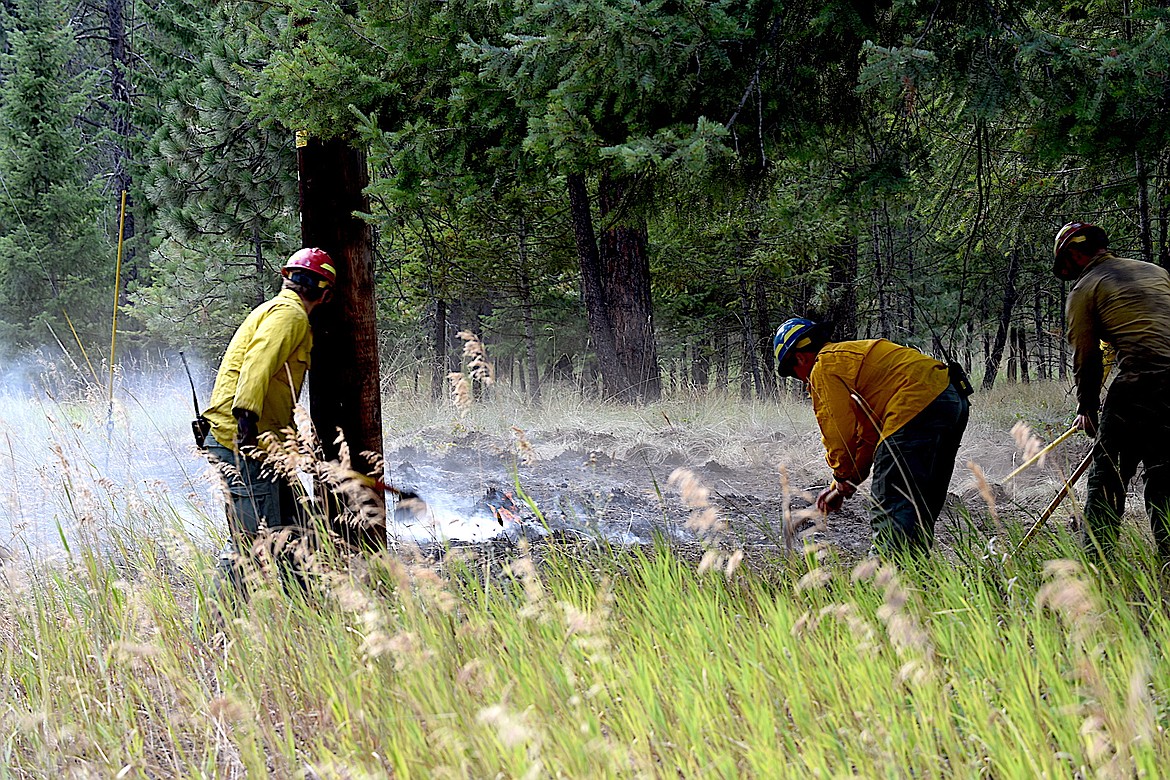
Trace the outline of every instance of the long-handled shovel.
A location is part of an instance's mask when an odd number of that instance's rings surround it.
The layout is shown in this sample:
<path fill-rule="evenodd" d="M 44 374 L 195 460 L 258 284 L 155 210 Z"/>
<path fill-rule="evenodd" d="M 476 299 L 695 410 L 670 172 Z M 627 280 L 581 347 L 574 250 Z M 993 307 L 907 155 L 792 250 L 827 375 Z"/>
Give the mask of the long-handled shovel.
<path fill-rule="evenodd" d="M 1001 481 L 1001 484 L 1006 483 L 1028 468 L 1036 463 L 1050 451 L 1077 432 L 1080 429 L 1075 425 L 1047 445 L 1028 460 L 1017 468 Z"/>
<path fill-rule="evenodd" d="M 1091 449 L 1071 475 L 1054 498 L 1031 527 L 1011 554 L 1014 557 L 1033 537 L 1052 515 L 1060 504 L 1071 491 L 1074 485 L 1089 467 L 1091 463 L 1093 453 Z"/>

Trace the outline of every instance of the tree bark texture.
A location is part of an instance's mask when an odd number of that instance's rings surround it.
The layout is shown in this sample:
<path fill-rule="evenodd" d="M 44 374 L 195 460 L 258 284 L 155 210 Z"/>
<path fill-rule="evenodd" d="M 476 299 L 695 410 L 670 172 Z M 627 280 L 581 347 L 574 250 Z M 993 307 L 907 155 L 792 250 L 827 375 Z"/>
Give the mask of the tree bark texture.
<path fill-rule="evenodd" d="M 597 357 L 605 396 L 617 396 L 622 389 L 628 388 L 630 384 L 618 359 L 613 329 L 607 308 L 602 278 L 602 267 L 593 226 L 590 202 L 585 177 L 580 174 L 571 174 L 566 178 L 571 219 L 580 268 L 582 296 L 585 305 L 590 338 Z"/>
<path fill-rule="evenodd" d="M 314 311 L 314 345 L 310 381 L 311 414 L 327 460 L 338 459 L 340 448 L 335 441 L 339 428 L 350 448 L 354 469 L 363 473 L 381 469 L 382 435 L 379 357 L 377 337 L 373 253 L 369 225 L 354 212 L 368 213 L 368 204 L 363 192 L 369 181 L 365 154 L 342 140 L 323 141 L 309 138 L 298 142 L 302 244 L 324 248 L 338 266 L 333 301 Z M 355 527 L 338 521 L 335 506 L 331 506 L 330 517 L 339 536 L 361 546 L 379 548 L 386 545 L 386 526 Z"/>
<path fill-rule="evenodd" d="M 661 397 L 661 377 L 653 329 L 650 270 L 647 229 L 643 219 L 630 215 L 627 201 L 629 184 L 623 179 L 603 174 L 599 184 L 599 212 L 602 228 L 599 238 L 602 289 L 613 334 L 616 353 L 628 385 L 615 395 L 625 401 L 655 401 Z"/>

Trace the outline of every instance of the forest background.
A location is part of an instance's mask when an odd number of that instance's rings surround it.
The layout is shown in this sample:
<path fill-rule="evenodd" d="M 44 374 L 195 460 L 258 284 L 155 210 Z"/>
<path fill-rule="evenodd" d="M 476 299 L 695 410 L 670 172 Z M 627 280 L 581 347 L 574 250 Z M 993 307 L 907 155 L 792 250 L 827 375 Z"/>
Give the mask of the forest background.
<path fill-rule="evenodd" d="M 1170 266 L 1170 9 L 1148 2 L 889 0 L 881 3 L 744 0 L 383 1 L 3 0 L 0 26 L 0 340 L 10 352 L 41 346 L 80 365 L 104 355 L 116 288 L 121 342 L 139 357 L 181 347 L 214 360 L 246 311 L 273 293 L 283 259 L 299 246 L 296 133 L 347 140 L 367 155 L 385 386 L 437 395 L 460 354 L 459 330 L 481 333 L 501 377 L 536 397 L 548 379 L 571 380 L 583 391 L 638 401 L 687 389 L 719 389 L 762 398 L 782 390 L 771 359 L 771 332 L 792 314 L 832 319 L 839 338 L 886 337 L 964 362 L 981 384 L 1066 377 L 1062 285 L 1050 272 L 1052 235 L 1074 218 L 1104 225 L 1118 253 Z M 120 192 L 128 192 L 122 276 L 114 281 Z"/>

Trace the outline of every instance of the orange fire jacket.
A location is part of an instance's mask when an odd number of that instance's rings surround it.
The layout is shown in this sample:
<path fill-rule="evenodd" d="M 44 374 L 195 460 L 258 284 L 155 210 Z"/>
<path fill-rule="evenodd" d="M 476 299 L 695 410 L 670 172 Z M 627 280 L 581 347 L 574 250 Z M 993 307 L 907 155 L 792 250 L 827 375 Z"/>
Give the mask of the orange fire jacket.
<path fill-rule="evenodd" d="M 945 390 L 950 381 L 946 365 L 913 349 L 882 339 L 828 343 L 820 350 L 809 377 L 809 389 L 826 451 L 826 460 L 837 481 L 858 484 L 869 475 L 877 445 L 910 421 Z"/>

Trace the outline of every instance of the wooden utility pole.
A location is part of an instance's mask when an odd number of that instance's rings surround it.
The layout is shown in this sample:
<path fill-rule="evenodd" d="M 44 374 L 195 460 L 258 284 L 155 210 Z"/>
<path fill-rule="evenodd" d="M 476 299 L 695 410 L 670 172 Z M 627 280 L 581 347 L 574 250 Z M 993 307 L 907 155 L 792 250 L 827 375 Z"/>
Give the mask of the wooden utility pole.
<path fill-rule="evenodd" d="M 312 419 L 327 459 L 338 460 L 340 449 L 336 434 L 340 428 L 350 451 L 354 471 L 369 474 L 373 461 L 381 464 L 382 438 L 379 359 L 377 337 L 373 254 L 369 225 L 355 214 L 369 211 L 363 192 L 369 181 L 365 153 L 338 139 L 324 141 L 297 135 L 302 245 L 324 249 L 339 267 L 332 302 L 313 311 L 314 344 L 310 374 L 310 402 Z M 335 529 L 344 539 L 364 547 L 380 548 L 386 545 L 385 524 L 360 527 L 339 520 L 336 500 L 326 502 Z"/>

